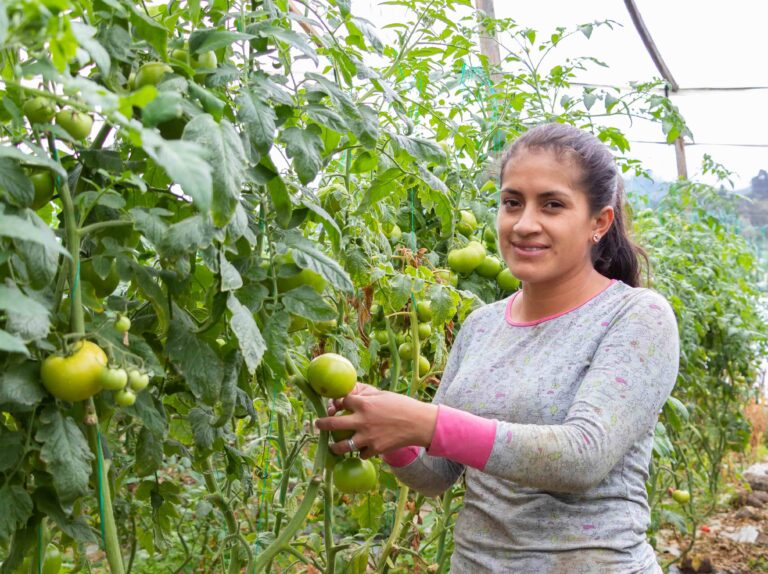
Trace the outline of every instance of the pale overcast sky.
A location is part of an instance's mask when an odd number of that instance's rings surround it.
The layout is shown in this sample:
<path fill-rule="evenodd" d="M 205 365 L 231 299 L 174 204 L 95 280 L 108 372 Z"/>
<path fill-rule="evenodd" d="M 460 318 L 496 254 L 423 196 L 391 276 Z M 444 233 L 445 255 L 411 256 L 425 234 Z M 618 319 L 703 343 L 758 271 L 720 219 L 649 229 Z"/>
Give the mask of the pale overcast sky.
<path fill-rule="evenodd" d="M 638 8 L 668 67 L 681 88 L 768 86 L 767 44 L 768 4 L 765 0 L 735 0 L 724 2 L 693 0 L 635 0 Z M 572 28 L 579 24 L 608 19 L 621 23 L 613 31 L 600 27 L 589 40 L 579 35 L 570 39 L 553 53 L 552 65 L 569 57 L 589 55 L 608 63 L 609 69 L 596 67 L 580 76 L 579 81 L 622 86 L 631 81 L 643 81 L 659 76 L 630 19 L 623 1 L 617 0 L 550 0 L 542 2 L 495 1 L 496 16 L 512 18 L 522 26 L 550 33 L 557 25 Z M 669 95 L 686 118 L 697 144 L 768 144 L 768 90 L 684 93 Z M 736 189 L 746 187 L 760 169 L 768 169 L 768 147 L 732 147 L 720 145 L 696 145 L 687 147 L 688 173 L 693 176 L 699 170 L 702 155 L 706 153 L 736 172 L 734 182 Z M 633 143 L 631 154 L 641 160 L 662 179 L 676 178 L 675 154 L 671 146 Z M 374 0 L 353 1 L 353 13 L 371 20 L 381 29 L 387 23 L 399 20 L 402 13 L 400 7 L 381 5 Z M 663 140 L 660 126 L 641 123 L 620 126 L 631 140 Z"/>

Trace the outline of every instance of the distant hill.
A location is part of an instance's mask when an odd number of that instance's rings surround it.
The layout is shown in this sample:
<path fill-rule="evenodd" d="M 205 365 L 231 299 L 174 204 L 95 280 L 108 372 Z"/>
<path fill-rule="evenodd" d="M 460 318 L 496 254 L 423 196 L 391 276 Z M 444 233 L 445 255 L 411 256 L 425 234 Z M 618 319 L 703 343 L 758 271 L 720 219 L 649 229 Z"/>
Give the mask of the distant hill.
<path fill-rule="evenodd" d="M 650 179 L 643 177 L 637 177 L 625 178 L 624 182 L 626 192 L 631 195 L 642 196 L 647 198 L 652 206 L 657 204 L 662 197 L 667 193 L 670 183 L 660 179 L 653 178 L 653 174 L 651 171 L 650 176 L 654 179 Z"/>

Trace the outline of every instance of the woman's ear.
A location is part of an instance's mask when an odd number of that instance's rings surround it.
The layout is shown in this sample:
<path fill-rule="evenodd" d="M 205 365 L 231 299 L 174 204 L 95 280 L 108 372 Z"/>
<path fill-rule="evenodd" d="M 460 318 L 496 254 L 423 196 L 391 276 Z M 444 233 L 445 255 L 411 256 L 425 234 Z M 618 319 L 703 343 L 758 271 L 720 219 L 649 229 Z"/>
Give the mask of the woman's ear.
<path fill-rule="evenodd" d="M 611 206 L 605 206 L 593 220 L 593 233 L 602 237 L 606 235 L 614 221 L 615 215 L 614 208 Z"/>

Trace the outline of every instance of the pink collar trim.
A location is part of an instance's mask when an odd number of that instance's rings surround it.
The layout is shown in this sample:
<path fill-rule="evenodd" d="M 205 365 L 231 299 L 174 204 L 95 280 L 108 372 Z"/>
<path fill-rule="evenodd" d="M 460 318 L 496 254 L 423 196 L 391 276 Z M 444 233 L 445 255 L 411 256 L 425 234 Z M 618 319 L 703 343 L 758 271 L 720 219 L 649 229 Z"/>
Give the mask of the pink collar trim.
<path fill-rule="evenodd" d="M 511 318 L 511 307 L 514 300 L 520 292 L 519 290 L 511 296 L 506 306 L 505 313 L 505 318 L 508 324 L 512 326 L 517 326 L 521 327 L 532 326 L 557 318 L 576 310 L 585 305 L 603 293 L 616 283 L 619 282 L 615 279 L 612 279 L 608 286 L 583 303 L 565 311 L 536 320 L 525 322 L 513 321 Z"/>

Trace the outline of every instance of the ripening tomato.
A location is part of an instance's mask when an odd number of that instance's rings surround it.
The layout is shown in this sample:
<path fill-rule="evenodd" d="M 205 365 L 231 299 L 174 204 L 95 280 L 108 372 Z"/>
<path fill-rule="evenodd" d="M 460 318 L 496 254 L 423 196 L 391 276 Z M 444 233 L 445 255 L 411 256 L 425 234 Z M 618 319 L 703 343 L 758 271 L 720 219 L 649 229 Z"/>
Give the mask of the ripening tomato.
<path fill-rule="evenodd" d="M 343 356 L 333 353 L 326 353 L 316 357 L 310 362 L 307 373 L 307 378 L 310 385 L 320 396 L 331 398 L 340 398 L 346 395 L 354 388 L 357 378 L 356 370 L 350 361 Z"/>
<path fill-rule="evenodd" d="M 347 458 L 336 465 L 333 471 L 333 476 L 334 484 L 341 493 L 350 494 L 356 494 L 368 492 L 376 486 L 377 480 L 377 475 L 375 466 L 370 461 L 357 458 Z"/>
<path fill-rule="evenodd" d="M 129 318 L 124 315 L 119 315 L 117 320 L 115 322 L 114 326 L 116 331 L 123 333 L 129 331 L 131 326 L 131 322 Z"/>
<path fill-rule="evenodd" d="M 43 384 L 52 395 L 59 399 L 74 402 L 88 399 L 101 390 L 99 379 L 102 371 L 107 364 L 107 356 L 99 346 L 92 342 L 85 340 L 76 343 L 74 352 L 67 356 L 51 355 L 42 362 L 41 369 L 41 376 Z"/>

